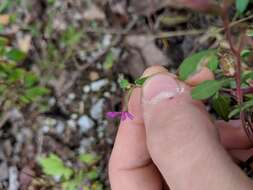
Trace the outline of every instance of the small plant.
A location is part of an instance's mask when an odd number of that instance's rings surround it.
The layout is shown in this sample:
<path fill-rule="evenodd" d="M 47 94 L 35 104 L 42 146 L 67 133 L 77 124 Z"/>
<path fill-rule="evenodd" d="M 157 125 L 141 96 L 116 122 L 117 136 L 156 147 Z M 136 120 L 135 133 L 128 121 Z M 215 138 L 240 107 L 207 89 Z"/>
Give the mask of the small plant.
<path fill-rule="evenodd" d="M 43 172 L 47 177 L 55 179 L 54 180 L 52 187 L 60 186 L 64 190 L 74 190 L 78 189 L 87 190 L 102 190 L 103 188 L 102 184 L 98 181 L 98 177 L 99 171 L 95 164 L 101 159 L 99 157 L 93 154 L 88 153 L 79 155 L 76 160 L 76 162 L 79 167 L 73 168 L 75 167 L 66 166 L 62 160 L 55 154 L 50 153 L 50 155 L 38 158 L 38 163 L 42 168 Z"/>
<path fill-rule="evenodd" d="M 9 39 L 5 37 L 0 37 L 0 110 L 2 115 L 9 110 L 15 107 L 18 108 L 22 108 L 27 105 L 31 103 L 36 103 L 39 107 L 39 99 L 43 96 L 49 93 L 49 91 L 47 88 L 40 86 L 38 77 L 35 73 L 25 70 L 18 65 L 23 62 L 26 58 L 26 53 L 20 50 L 9 45 Z"/>

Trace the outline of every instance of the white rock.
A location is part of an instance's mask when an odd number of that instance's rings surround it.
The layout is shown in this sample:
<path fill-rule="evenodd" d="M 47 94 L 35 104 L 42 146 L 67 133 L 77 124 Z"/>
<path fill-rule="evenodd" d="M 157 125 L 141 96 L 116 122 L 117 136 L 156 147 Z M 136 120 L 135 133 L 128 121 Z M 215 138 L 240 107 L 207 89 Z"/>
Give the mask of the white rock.
<path fill-rule="evenodd" d="M 111 97 L 111 94 L 108 92 L 104 92 L 104 97 L 109 98 Z"/>
<path fill-rule="evenodd" d="M 0 181 L 4 181 L 4 180 L 8 179 L 8 167 L 6 163 L 7 162 L 2 162 L 4 163 L 0 164 Z"/>
<path fill-rule="evenodd" d="M 67 121 L 67 125 L 70 127 L 75 129 L 76 127 L 76 122 L 72 119 L 71 119 Z"/>
<path fill-rule="evenodd" d="M 91 90 L 95 92 L 95 91 L 99 91 L 102 87 L 106 86 L 109 82 L 109 80 L 107 79 L 102 79 L 91 83 L 90 88 L 91 86 Z"/>
<path fill-rule="evenodd" d="M 9 186 L 8 190 L 18 190 L 19 186 L 18 177 L 18 171 L 16 167 L 14 166 L 13 166 L 9 168 Z"/>
<path fill-rule="evenodd" d="M 103 46 L 106 47 L 110 45 L 111 43 L 112 36 L 109 34 L 108 34 L 104 36 L 102 43 Z"/>
<path fill-rule="evenodd" d="M 69 101 L 70 100 L 74 100 L 76 96 L 74 93 L 70 93 L 68 96 Z"/>
<path fill-rule="evenodd" d="M 56 126 L 55 129 L 56 127 L 56 132 L 59 134 L 63 134 L 64 130 L 65 130 L 65 126 L 63 122 L 61 121 L 59 121 Z"/>
<path fill-rule="evenodd" d="M 78 117 L 78 115 L 74 113 L 72 114 L 71 115 L 71 119 L 76 120 Z"/>
<path fill-rule="evenodd" d="M 88 116 L 84 115 L 85 116 L 81 116 L 78 121 L 79 122 L 77 122 L 80 127 L 81 134 L 82 133 L 84 133 L 91 129 L 93 127 L 94 127 L 95 124 L 92 119 L 91 120 Z"/>
<path fill-rule="evenodd" d="M 104 99 L 101 99 L 97 101 L 91 108 L 90 113 L 92 117 L 92 118 L 97 119 L 101 119 L 103 115 L 103 109 Z"/>
<path fill-rule="evenodd" d="M 86 85 L 83 87 L 83 92 L 85 93 L 89 93 L 91 89 L 90 90 L 90 86 Z"/>
<path fill-rule="evenodd" d="M 45 124 L 42 128 L 42 132 L 44 133 L 48 133 L 50 131 L 50 127 L 46 125 Z"/>

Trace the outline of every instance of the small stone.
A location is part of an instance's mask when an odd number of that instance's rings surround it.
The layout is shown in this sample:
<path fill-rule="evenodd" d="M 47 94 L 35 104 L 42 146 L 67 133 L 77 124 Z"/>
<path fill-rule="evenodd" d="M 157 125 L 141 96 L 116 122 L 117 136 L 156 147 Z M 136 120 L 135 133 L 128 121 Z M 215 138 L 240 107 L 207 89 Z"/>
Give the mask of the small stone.
<path fill-rule="evenodd" d="M 72 119 L 71 119 L 67 121 L 67 125 L 70 127 L 75 129 L 76 127 L 76 122 Z"/>
<path fill-rule="evenodd" d="M 8 167 L 6 163 L 4 161 L 1 165 L 0 163 L 0 182 L 5 180 L 8 179 Z"/>
<path fill-rule="evenodd" d="M 92 117 L 92 118 L 97 119 L 101 119 L 103 115 L 103 109 L 104 99 L 101 99 L 97 101 L 92 107 L 90 111 L 90 113 Z"/>
<path fill-rule="evenodd" d="M 112 35 L 108 34 L 106 35 L 105 35 L 103 39 L 102 44 L 104 47 L 108 47 L 111 43 Z"/>
<path fill-rule="evenodd" d="M 56 103 L 56 99 L 54 97 L 50 97 L 52 98 L 49 98 L 48 102 L 50 106 L 54 106 Z"/>
<path fill-rule="evenodd" d="M 111 94 L 108 92 L 104 92 L 104 97 L 109 98 L 111 97 Z"/>
<path fill-rule="evenodd" d="M 82 154 L 88 152 L 88 150 L 91 146 L 94 140 L 93 137 L 89 137 L 91 138 L 84 138 L 81 140 L 79 150 L 78 149 L 79 154 Z"/>
<path fill-rule="evenodd" d="M 85 93 L 89 93 L 90 91 L 91 90 L 89 85 L 85 85 L 83 88 L 83 92 Z"/>
<path fill-rule="evenodd" d="M 56 126 L 55 129 L 56 127 L 56 133 L 60 134 L 64 134 L 63 133 L 65 129 L 65 126 L 63 122 L 61 121 L 59 121 Z"/>
<path fill-rule="evenodd" d="M 95 92 L 98 91 L 109 83 L 109 80 L 107 79 L 102 79 L 91 83 L 91 90 Z"/>
<path fill-rule="evenodd" d="M 74 113 L 72 114 L 71 115 L 71 119 L 76 120 L 78 117 L 78 115 Z"/>
<path fill-rule="evenodd" d="M 80 127 L 81 134 L 82 133 L 84 133 L 91 129 L 93 127 L 94 127 L 95 124 L 92 119 L 91 120 L 88 116 L 84 115 L 85 116 L 81 116 L 78 121 L 79 122 L 77 122 Z"/>
<path fill-rule="evenodd" d="M 74 93 L 70 93 L 68 96 L 69 101 L 70 100 L 73 100 L 77 97 L 76 96 Z"/>
<path fill-rule="evenodd" d="M 92 70 L 89 74 L 89 77 L 91 81 L 94 81 L 99 79 L 99 74 L 97 72 L 93 71 Z"/>
<path fill-rule="evenodd" d="M 51 118 L 46 118 L 44 122 L 46 126 L 47 125 L 50 126 L 54 126 L 57 122 L 55 119 Z"/>
<path fill-rule="evenodd" d="M 42 132 L 44 133 L 48 133 L 50 131 L 50 127 L 46 125 L 42 127 Z"/>
<path fill-rule="evenodd" d="M 18 171 L 16 167 L 14 166 L 13 166 L 9 168 L 9 186 L 8 190 L 18 190 L 19 188 L 18 175 L 19 177 L 18 172 Z"/>

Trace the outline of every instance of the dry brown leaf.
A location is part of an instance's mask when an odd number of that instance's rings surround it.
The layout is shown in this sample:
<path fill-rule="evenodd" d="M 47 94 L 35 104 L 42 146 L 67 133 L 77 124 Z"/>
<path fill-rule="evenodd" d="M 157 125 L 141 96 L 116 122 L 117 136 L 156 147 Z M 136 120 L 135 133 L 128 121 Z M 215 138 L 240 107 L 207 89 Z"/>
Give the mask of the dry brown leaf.
<path fill-rule="evenodd" d="M 172 64 L 172 61 L 168 59 L 166 55 L 155 45 L 153 37 L 148 35 L 133 35 L 126 37 L 126 43 L 130 48 L 130 53 L 128 57 L 126 59 L 124 63 L 124 67 L 125 71 L 131 74 L 135 78 L 141 75 L 141 74 L 144 70 L 146 68 L 153 65 L 159 65 L 168 66 Z"/>
<path fill-rule="evenodd" d="M 128 36 L 126 39 L 126 43 L 130 46 L 134 47 L 140 50 L 142 55 L 145 60 L 147 66 L 157 65 L 168 65 L 168 59 L 160 49 L 158 49 L 154 42 L 154 38 L 152 36 L 144 35 L 131 35 L 133 36 Z"/>
<path fill-rule="evenodd" d="M 10 21 L 10 15 L 4 14 L 6 15 L 0 15 L 0 24 L 6 26 L 4 25 L 8 25 Z"/>
<path fill-rule="evenodd" d="M 103 11 L 95 5 L 91 5 L 84 13 L 83 16 L 85 20 L 90 20 L 88 21 L 97 20 L 103 20 L 105 19 L 105 15 Z"/>

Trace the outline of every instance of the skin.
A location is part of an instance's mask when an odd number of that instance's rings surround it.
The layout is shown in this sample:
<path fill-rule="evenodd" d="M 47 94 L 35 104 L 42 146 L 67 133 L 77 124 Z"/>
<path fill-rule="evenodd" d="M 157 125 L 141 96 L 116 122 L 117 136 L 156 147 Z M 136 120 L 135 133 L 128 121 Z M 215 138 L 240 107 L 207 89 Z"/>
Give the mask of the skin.
<path fill-rule="evenodd" d="M 209 115 L 202 103 L 191 99 L 190 94 L 191 86 L 194 86 L 206 80 L 211 80 L 213 76 L 208 69 L 204 68 L 189 79 L 184 83 L 178 81 L 175 75 L 169 73 L 165 68 L 158 66 L 154 66 L 144 71 L 143 76 L 151 76 L 145 83 L 142 89 L 136 87 L 131 96 L 129 102 L 129 111 L 136 117 L 132 120 L 126 120 L 120 124 L 109 164 L 109 176 L 112 190 L 135 190 L 139 189 L 152 190 L 156 190 L 169 189 L 168 186 L 174 190 L 185 190 L 187 189 L 200 190 L 204 189 L 211 190 L 221 189 L 226 190 L 233 190 L 240 189 L 249 190 L 253 188 L 253 183 L 237 166 L 233 160 L 247 160 L 253 153 L 252 142 L 248 139 L 241 126 L 239 121 L 231 121 L 228 123 L 221 121 L 214 121 Z M 178 85 L 185 90 L 175 95 L 171 98 L 157 98 L 157 95 L 165 90 L 170 95 Z"/>

